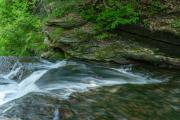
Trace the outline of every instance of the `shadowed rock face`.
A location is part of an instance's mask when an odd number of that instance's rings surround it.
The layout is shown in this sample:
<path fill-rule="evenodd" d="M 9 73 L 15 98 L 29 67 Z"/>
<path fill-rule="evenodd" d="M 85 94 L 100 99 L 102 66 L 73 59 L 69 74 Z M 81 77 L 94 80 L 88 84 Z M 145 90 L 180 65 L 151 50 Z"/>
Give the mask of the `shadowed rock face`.
<path fill-rule="evenodd" d="M 132 34 L 146 38 L 148 39 L 144 39 L 144 43 L 145 42 L 151 43 L 152 40 L 153 43 L 153 41 L 158 43 L 159 41 L 162 44 L 169 44 L 173 46 L 171 46 L 172 50 L 174 45 L 175 48 L 176 46 L 180 47 L 180 35 L 179 35 L 175 33 L 172 32 L 174 31 L 158 30 L 152 30 L 145 28 L 143 27 L 145 26 L 135 25 L 124 25 L 119 28 L 120 30 L 126 32 L 130 34 Z M 148 41 L 149 39 L 150 41 Z"/>
<path fill-rule="evenodd" d="M 168 66 L 177 67 L 177 69 L 180 65 L 179 52 L 180 48 L 169 44 L 151 41 L 151 39 L 144 38 L 139 36 L 121 32 L 121 35 L 116 36 L 106 39 L 108 40 L 99 41 L 94 38 L 94 34 L 88 33 L 83 33 L 81 34 L 82 38 L 80 38 L 76 35 L 76 32 L 71 33 L 67 34 L 69 35 L 61 35 L 57 41 L 51 45 L 52 49 L 54 47 L 61 48 L 62 51 L 66 54 L 72 57 L 92 60 L 105 61 L 111 61 L 116 62 L 121 64 L 125 64 L 132 63 L 132 61 L 143 61 L 147 62 L 161 66 Z"/>

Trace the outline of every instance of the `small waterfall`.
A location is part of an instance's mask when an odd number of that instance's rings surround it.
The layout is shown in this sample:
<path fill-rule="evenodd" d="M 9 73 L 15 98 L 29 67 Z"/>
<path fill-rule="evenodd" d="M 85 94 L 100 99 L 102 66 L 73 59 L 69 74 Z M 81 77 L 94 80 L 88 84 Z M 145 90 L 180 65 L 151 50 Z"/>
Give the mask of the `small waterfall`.
<path fill-rule="evenodd" d="M 1 105 L 9 101 L 16 99 L 25 95 L 31 92 L 37 92 L 41 91 L 35 83 L 38 80 L 46 73 L 50 70 L 53 69 L 57 68 L 61 66 L 63 66 L 67 63 L 64 61 L 59 62 L 55 63 L 52 63 L 44 61 L 42 61 L 42 63 L 35 66 L 33 66 L 41 69 L 34 72 L 29 76 L 23 80 L 19 83 L 18 83 L 14 81 L 13 80 L 14 77 L 17 76 L 23 67 L 20 63 L 16 62 L 12 69 L 9 73 L 10 74 L 5 75 L 1 75 L 1 76 L 4 80 L 5 81 L 11 81 L 6 85 L 1 85 L 0 83 L 0 105 Z"/>
<path fill-rule="evenodd" d="M 60 117 L 59 108 L 56 108 L 54 112 L 54 115 L 53 120 L 60 120 Z"/>
<path fill-rule="evenodd" d="M 18 89 L 16 97 L 18 98 L 28 93 L 33 92 L 37 92 L 41 90 L 34 84 L 34 83 L 42 77 L 48 70 L 41 70 L 37 71 L 31 74 L 28 78 L 24 79 L 21 83 L 18 84 Z"/>
<path fill-rule="evenodd" d="M 13 78 L 18 77 L 18 79 L 21 79 L 23 72 L 22 74 L 22 69 L 23 67 L 21 63 L 17 62 L 16 62 L 12 69 L 9 73 L 10 74 L 5 75 L 4 78 L 9 79 L 15 79 Z"/>

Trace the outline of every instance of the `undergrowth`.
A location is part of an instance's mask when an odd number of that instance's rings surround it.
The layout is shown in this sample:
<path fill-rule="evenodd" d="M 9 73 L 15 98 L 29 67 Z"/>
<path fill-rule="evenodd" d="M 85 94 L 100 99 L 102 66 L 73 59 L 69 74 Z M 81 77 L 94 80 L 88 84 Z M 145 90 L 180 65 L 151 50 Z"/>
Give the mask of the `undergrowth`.
<path fill-rule="evenodd" d="M 37 0 L 32 0 L 30 3 L 29 0 L 0 0 L 0 20 L 1 18 L 0 25 L 0 55 L 15 55 L 19 56 L 34 55 L 38 54 L 45 46 L 43 44 L 43 36 L 41 31 L 42 23 L 38 16 L 32 15 L 29 10 L 33 3 L 34 5 L 36 1 Z"/>

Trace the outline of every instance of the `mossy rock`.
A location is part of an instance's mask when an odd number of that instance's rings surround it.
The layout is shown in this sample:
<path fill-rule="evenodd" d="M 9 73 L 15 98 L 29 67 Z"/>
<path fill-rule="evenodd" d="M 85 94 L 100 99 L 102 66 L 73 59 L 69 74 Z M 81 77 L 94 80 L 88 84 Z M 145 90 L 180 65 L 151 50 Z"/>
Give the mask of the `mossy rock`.
<path fill-rule="evenodd" d="M 62 18 L 58 18 L 50 19 L 47 23 L 48 26 L 56 26 L 66 29 L 71 29 L 77 27 L 79 27 L 87 23 L 87 21 L 83 20 L 79 15 L 74 13 L 71 13 Z"/>
<path fill-rule="evenodd" d="M 58 59 L 64 59 L 65 58 L 65 54 L 63 52 L 50 50 L 46 52 L 45 52 L 42 54 L 41 55 L 42 58 L 51 59 L 57 60 Z"/>

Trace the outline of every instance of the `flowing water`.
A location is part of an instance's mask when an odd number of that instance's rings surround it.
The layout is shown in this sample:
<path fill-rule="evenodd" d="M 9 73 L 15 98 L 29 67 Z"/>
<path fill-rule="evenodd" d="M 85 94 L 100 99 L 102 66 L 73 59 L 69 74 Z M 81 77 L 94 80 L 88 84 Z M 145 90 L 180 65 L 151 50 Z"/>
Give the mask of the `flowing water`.
<path fill-rule="evenodd" d="M 143 65 L 134 65 L 122 66 L 114 64 L 105 64 L 92 62 L 71 60 L 50 61 L 33 58 L 26 58 L 2 57 L 0 63 L 0 119 L 5 120 L 46 120 L 114 120 L 165 120 L 163 119 L 172 120 L 180 120 L 180 89 L 179 85 L 180 77 L 178 70 L 163 70 L 155 67 Z"/>

